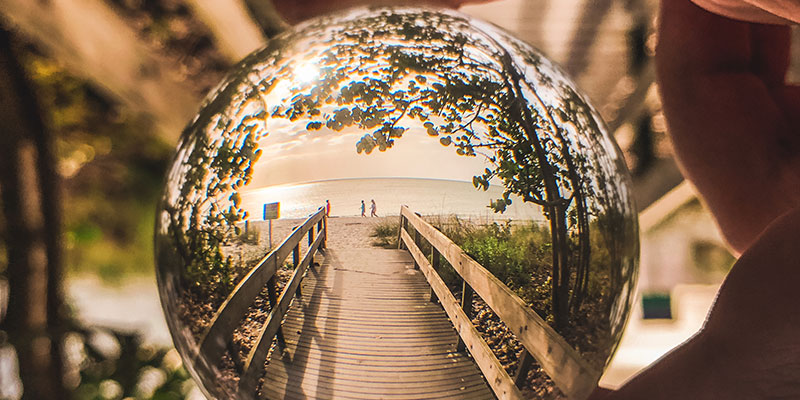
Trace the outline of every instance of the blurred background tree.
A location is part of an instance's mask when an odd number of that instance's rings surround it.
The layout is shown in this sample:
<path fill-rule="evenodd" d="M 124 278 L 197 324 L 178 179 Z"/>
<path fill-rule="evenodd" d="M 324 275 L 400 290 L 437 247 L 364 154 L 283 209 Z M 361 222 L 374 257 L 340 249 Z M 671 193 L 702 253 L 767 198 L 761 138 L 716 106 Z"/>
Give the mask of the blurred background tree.
<path fill-rule="evenodd" d="M 234 63 L 289 25 L 285 21 L 296 22 L 340 7 L 371 2 L 364 0 L 333 1 L 247 0 L 221 2 L 213 0 L 4 0 L 0 5 L 0 125 L 0 204 L 0 398 L 180 398 L 197 395 L 173 348 L 146 344 L 138 333 L 119 327 L 111 328 L 89 323 L 70 307 L 65 293 L 92 299 L 86 285 L 62 284 L 87 277 L 121 285 L 136 277 L 153 281 L 152 237 L 155 207 L 165 169 L 180 132 L 196 111 L 201 99 Z M 655 1 L 607 1 L 575 0 L 569 5 L 578 7 L 561 50 L 561 62 L 580 81 L 592 82 L 607 74 L 590 66 L 607 48 L 624 53 L 627 61 L 614 81 L 589 91 L 617 133 L 635 174 L 655 188 L 641 190 L 644 206 L 681 180 L 663 147 L 663 120 L 649 90 L 653 72 L 648 59 L 653 45 L 649 18 Z M 550 0 L 499 0 L 530 11 L 519 17 L 535 21 L 521 25 L 536 26 L 542 10 L 568 6 Z M 631 18 L 618 29 L 623 40 L 610 45 L 597 39 L 601 23 L 615 24 L 621 12 Z M 435 3 L 456 8 L 466 0 L 400 0 L 406 4 Z M 565 32 L 523 32 L 533 40 Z M 660 183 L 653 186 L 653 171 L 660 171 Z"/>

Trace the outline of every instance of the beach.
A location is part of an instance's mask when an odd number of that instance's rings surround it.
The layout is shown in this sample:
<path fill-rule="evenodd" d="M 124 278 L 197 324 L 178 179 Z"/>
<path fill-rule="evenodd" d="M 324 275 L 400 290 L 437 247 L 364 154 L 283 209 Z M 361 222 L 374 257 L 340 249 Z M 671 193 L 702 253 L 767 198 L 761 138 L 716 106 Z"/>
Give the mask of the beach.
<path fill-rule="evenodd" d="M 488 207 L 491 201 L 503 197 L 502 185 L 492 185 L 485 191 L 476 189 L 471 182 L 465 182 L 436 179 L 390 178 L 372 178 L 368 179 L 342 179 L 255 188 L 250 188 L 241 191 L 242 207 L 254 221 L 264 219 L 264 204 L 280 203 L 279 215 L 283 218 L 302 218 L 314 212 L 328 200 L 331 206 L 331 217 L 361 217 L 361 201 L 365 201 L 365 211 L 368 216 L 371 210 L 371 199 L 376 201 L 378 215 L 398 215 L 402 204 L 414 211 L 426 215 L 456 215 L 463 218 L 530 220 L 544 220 L 541 208 L 533 203 L 526 203 L 516 196 L 511 196 L 513 202 L 503 214 L 495 213 Z"/>
<path fill-rule="evenodd" d="M 365 248 L 372 247 L 372 234 L 377 224 L 399 221 L 399 216 L 394 216 L 372 217 L 334 216 L 328 217 L 328 247 L 347 249 L 352 248 Z M 273 247 L 277 247 L 291 232 L 297 226 L 302 223 L 305 219 L 290 218 L 273 220 L 272 225 L 272 241 Z M 250 223 L 250 227 L 258 230 L 259 234 L 258 248 L 269 249 L 269 221 L 255 221 Z"/>

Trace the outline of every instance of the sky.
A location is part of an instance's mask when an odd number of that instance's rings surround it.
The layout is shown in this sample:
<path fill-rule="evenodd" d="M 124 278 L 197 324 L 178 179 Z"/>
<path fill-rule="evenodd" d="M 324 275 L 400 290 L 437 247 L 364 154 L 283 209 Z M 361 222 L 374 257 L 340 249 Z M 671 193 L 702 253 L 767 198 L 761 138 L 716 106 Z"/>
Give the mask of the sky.
<path fill-rule="evenodd" d="M 393 147 L 381 153 L 377 148 L 370 154 L 356 153 L 356 143 L 367 132 L 354 127 L 339 133 L 326 128 L 310 132 L 302 128 L 308 121 L 303 119 L 294 123 L 284 120 L 269 119 L 268 123 L 272 128 L 269 135 L 258 142 L 262 154 L 255 167 L 252 181 L 248 189 L 255 189 L 276 185 L 335 179 L 379 177 L 405 177 L 472 181 L 473 176 L 482 172 L 487 165 L 483 156 L 469 157 L 457 155 L 454 146 L 445 147 L 440 144 L 438 138 L 428 136 L 423 129 L 411 128 L 400 138 L 396 140 Z M 302 129 L 291 129 L 295 124 Z"/>

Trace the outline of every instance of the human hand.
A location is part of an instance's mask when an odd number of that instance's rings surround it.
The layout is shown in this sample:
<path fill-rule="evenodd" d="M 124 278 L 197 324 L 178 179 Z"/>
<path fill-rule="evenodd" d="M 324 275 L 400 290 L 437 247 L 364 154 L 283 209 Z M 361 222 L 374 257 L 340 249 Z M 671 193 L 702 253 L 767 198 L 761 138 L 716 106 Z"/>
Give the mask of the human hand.
<path fill-rule="evenodd" d="M 747 248 L 771 221 L 800 204 L 800 92 L 797 87 L 786 85 L 785 76 L 789 63 L 790 27 L 739 22 L 712 14 L 685 0 L 662 1 L 656 62 L 665 115 L 677 157 L 686 175 L 695 185 L 717 220 L 725 236 L 734 249 L 740 252 Z"/>
<path fill-rule="evenodd" d="M 618 391 L 597 390 L 590 400 L 659 399 L 735 399 L 800 398 L 800 269 L 796 254 L 797 243 L 800 238 L 800 130 L 800 96 L 797 88 L 787 85 L 784 78 L 789 62 L 789 28 L 733 21 L 704 11 L 687 0 L 663 0 L 656 61 L 665 112 L 676 152 L 685 173 L 695 184 L 718 221 L 727 239 L 738 250 L 744 252 L 727 277 L 703 328 L 699 333 L 628 382 Z"/>
<path fill-rule="evenodd" d="M 800 236 L 800 207 L 774 221 L 736 263 L 723 284 L 707 321 L 699 333 L 636 376 L 617 391 L 598 390 L 588 400 L 650 400 L 685 399 L 707 400 L 800 399 L 800 295 L 800 263 L 797 259 L 797 240 Z"/>

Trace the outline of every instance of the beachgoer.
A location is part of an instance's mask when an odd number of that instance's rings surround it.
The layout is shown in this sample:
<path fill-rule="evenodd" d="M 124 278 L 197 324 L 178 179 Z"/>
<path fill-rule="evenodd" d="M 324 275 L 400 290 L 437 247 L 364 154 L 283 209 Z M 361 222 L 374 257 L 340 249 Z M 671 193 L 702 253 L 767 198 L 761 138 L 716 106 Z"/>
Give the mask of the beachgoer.
<path fill-rule="evenodd" d="M 329 200 L 326 200 L 326 216 L 330 216 L 330 212 L 331 208 Z"/>
<path fill-rule="evenodd" d="M 742 253 L 725 280 L 701 331 L 634 377 L 617 391 L 597 390 L 591 399 L 800 399 L 800 265 L 797 260 L 797 244 L 800 237 L 800 88 L 785 82 L 790 61 L 791 29 L 787 24 L 800 22 L 800 4 L 786 0 L 662 0 L 656 60 L 658 81 L 664 112 L 675 151 L 686 177 L 694 183 L 733 249 Z"/>
<path fill-rule="evenodd" d="M 366 212 L 366 208 L 364 200 L 361 200 L 361 215 L 362 217 L 366 217 L 365 210 Z"/>
<path fill-rule="evenodd" d="M 376 203 L 374 199 L 372 199 L 371 202 L 371 217 L 377 217 L 377 207 Z"/>

